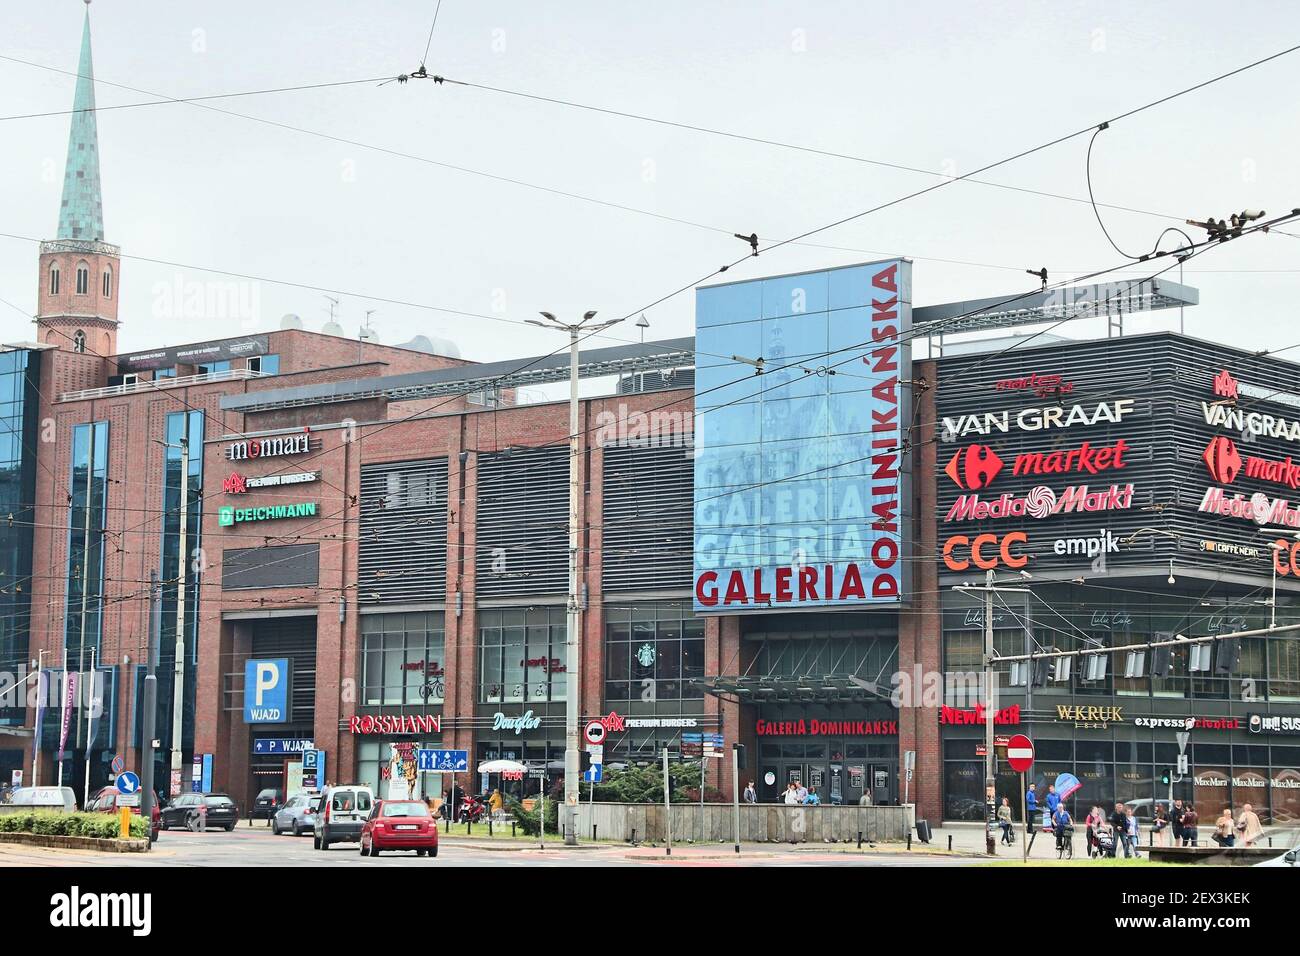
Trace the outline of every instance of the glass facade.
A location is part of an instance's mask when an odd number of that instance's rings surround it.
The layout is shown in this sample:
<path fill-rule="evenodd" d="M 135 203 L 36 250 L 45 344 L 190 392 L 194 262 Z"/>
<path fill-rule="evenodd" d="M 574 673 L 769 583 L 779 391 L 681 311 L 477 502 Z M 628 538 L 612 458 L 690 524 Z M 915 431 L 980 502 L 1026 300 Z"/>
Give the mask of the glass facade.
<path fill-rule="evenodd" d="M 610 703 L 633 701 L 649 703 L 660 701 L 701 700 L 704 695 L 702 680 L 704 676 L 704 619 L 695 617 L 688 602 L 661 602 L 629 605 L 606 605 L 605 610 L 605 698 Z"/>
<path fill-rule="evenodd" d="M 67 593 L 65 617 L 65 645 L 68 663 L 75 671 L 90 667 L 91 650 L 99 648 L 102 620 L 109 425 L 107 421 L 74 425 L 72 439 L 72 466 L 70 482 L 69 554 L 67 568 Z"/>
<path fill-rule="evenodd" d="M 36 464 L 39 386 L 39 361 L 32 361 L 38 353 L 18 349 L 0 353 L 0 514 L 12 516 L 11 520 L 0 523 L 0 669 L 16 674 L 29 661 L 29 635 Z M 0 708 L 0 724 L 17 726 L 24 724 L 25 708 L 16 706 Z"/>
<path fill-rule="evenodd" d="M 445 698 L 445 636 L 443 611 L 430 612 L 369 614 L 361 617 L 362 645 L 362 694 L 359 704 L 366 707 L 395 706 L 418 708 L 427 704 L 442 704 Z"/>
<path fill-rule="evenodd" d="M 510 609 L 481 609 L 478 614 L 480 651 L 479 684 L 479 703 L 491 703 L 564 701 L 567 679 L 565 659 L 566 627 L 566 609 L 562 606 Z"/>

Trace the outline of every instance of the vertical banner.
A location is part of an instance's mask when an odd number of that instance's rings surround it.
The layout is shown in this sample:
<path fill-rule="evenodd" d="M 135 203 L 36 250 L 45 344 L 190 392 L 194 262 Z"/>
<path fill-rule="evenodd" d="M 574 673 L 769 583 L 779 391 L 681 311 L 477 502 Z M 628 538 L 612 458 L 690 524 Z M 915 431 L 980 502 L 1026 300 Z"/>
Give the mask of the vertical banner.
<path fill-rule="evenodd" d="M 888 605 L 907 600 L 908 584 L 905 531 L 908 525 L 911 464 L 905 452 L 911 423 L 911 262 L 895 260 L 698 288 L 696 302 L 694 529 L 694 609 L 696 613 Z"/>
<path fill-rule="evenodd" d="M 64 671 L 64 695 L 61 719 L 61 728 L 57 759 L 62 762 L 65 758 L 66 746 L 73 710 L 73 706 L 77 685 L 77 677 L 75 673 Z"/>
<path fill-rule="evenodd" d="M 83 690 L 88 699 L 83 702 L 83 706 L 89 706 L 86 748 L 87 752 L 91 750 L 96 740 L 100 718 L 102 714 L 104 699 L 104 675 L 95 669 L 89 673 L 89 690 Z"/>
<path fill-rule="evenodd" d="M 37 676 L 37 695 L 34 726 L 34 746 L 38 748 L 41 746 L 41 741 L 48 683 L 46 670 L 40 669 Z"/>

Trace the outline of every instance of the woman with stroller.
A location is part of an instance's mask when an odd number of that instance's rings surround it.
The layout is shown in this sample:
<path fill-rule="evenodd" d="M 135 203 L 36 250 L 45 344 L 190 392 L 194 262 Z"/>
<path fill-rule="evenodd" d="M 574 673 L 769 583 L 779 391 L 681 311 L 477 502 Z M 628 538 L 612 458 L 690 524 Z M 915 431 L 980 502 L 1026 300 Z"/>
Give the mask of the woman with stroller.
<path fill-rule="evenodd" d="M 1100 820 L 1095 828 L 1094 834 L 1097 844 L 1097 858 L 1114 858 L 1116 854 L 1116 835 L 1114 827 L 1106 818 L 1103 811 Z"/>

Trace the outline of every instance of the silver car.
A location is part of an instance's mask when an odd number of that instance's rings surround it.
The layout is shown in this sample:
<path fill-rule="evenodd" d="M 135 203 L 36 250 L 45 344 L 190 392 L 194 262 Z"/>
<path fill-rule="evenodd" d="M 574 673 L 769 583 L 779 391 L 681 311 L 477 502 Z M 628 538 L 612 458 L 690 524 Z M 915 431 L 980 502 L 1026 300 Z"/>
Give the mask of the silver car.
<path fill-rule="evenodd" d="M 315 825 L 316 805 L 319 799 L 319 794 L 299 793 L 289 798 L 272 818 L 272 832 L 276 835 L 288 832 L 297 837 L 309 832 L 314 833 Z"/>

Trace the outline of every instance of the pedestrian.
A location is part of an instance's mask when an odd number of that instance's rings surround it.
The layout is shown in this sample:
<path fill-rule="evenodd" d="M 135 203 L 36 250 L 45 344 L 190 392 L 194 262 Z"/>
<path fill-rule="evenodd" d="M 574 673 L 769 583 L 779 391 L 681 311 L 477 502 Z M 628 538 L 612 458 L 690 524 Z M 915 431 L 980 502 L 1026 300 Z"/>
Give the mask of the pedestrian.
<path fill-rule="evenodd" d="M 1243 847 L 1252 847 L 1263 834 L 1262 826 L 1258 815 L 1254 812 L 1251 803 L 1243 804 L 1243 810 L 1237 821 L 1236 826 L 1237 835 L 1241 838 Z"/>
<path fill-rule="evenodd" d="M 1220 847 L 1225 848 L 1233 847 L 1235 843 L 1235 829 L 1230 806 L 1225 806 L 1215 824 L 1215 831 L 1212 838 Z"/>
<path fill-rule="evenodd" d="M 1189 803 L 1185 808 L 1182 820 L 1183 846 L 1197 846 L 1199 841 L 1199 832 L 1198 827 L 1199 817 L 1194 804 Z"/>
<path fill-rule="evenodd" d="M 1003 797 L 1001 804 L 998 808 L 997 813 L 998 822 L 1002 832 L 1001 842 L 1006 845 L 1012 845 L 1013 841 L 1011 837 L 1012 829 L 1012 813 L 1008 797 Z"/>
<path fill-rule="evenodd" d="M 1052 815 L 1051 821 L 1056 838 L 1056 846 L 1058 850 L 1064 849 L 1068 841 L 1072 841 L 1072 832 L 1073 822 L 1066 806 L 1058 799 L 1056 808 Z"/>
<path fill-rule="evenodd" d="M 821 802 L 815 786 L 806 791 L 805 797 L 803 801 L 805 805 L 820 805 Z"/>
<path fill-rule="evenodd" d="M 1113 829 L 1116 843 L 1122 845 L 1125 858 L 1129 858 L 1131 854 L 1131 846 L 1129 842 L 1127 816 L 1123 803 L 1117 802 L 1109 821 Z"/>
<path fill-rule="evenodd" d="M 1027 790 L 1025 798 L 1026 816 L 1025 825 L 1028 842 L 1028 850 L 1032 852 L 1033 841 L 1036 836 L 1037 830 L 1034 824 L 1034 819 L 1038 812 L 1038 805 L 1036 789 L 1036 784 L 1030 783 Z"/>
<path fill-rule="evenodd" d="M 1134 858 L 1140 858 L 1140 832 L 1139 821 L 1132 807 L 1125 807 L 1126 819 L 1126 831 L 1133 854 Z"/>
<path fill-rule="evenodd" d="M 1102 819 L 1100 808 L 1095 805 L 1090 808 L 1085 820 L 1086 849 L 1090 858 L 1096 855 L 1098 851 L 1096 831 Z"/>
<path fill-rule="evenodd" d="M 1153 845 L 1164 847 L 1170 845 L 1171 835 L 1169 831 L 1169 821 L 1167 812 L 1163 806 L 1156 806 L 1154 811 L 1152 827 L 1153 837 Z"/>
<path fill-rule="evenodd" d="M 450 803 L 450 823 L 455 823 L 459 820 L 461 805 L 464 796 L 464 792 L 459 782 L 453 781 L 451 788 L 449 797 Z"/>
<path fill-rule="evenodd" d="M 860 807 L 868 807 L 872 806 L 872 797 L 869 789 L 864 789 L 864 790 L 858 802 Z"/>
<path fill-rule="evenodd" d="M 1061 804 L 1061 799 L 1054 785 L 1049 785 L 1047 794 L 1044 799 L 1045 809 L 1043 825 L 1045 829 L 1054 829 L 1054 818 L 1056 809 Z"/>
<path fill-rule="evenodd" d="M 805 804 L 807 801 L 808 791 L 801 781 L 796 781 L 796 804 Z"/>
<path fill-rule="evenodd" d="M 1185 812 L 1182 799 L 1176 799 L 1170 813 L 1170 821 L 1174 846 L 1180 846 L 1184 845 L 1183 819 Z"/>
<path fill-rule="evenodd" d="M 783 802 L 787 805 L 795 805 L 801 803 L 797 790 L 796 782 L 790 781 L 783 796 Z"/>
<path fill-rule="evenodd" d="M 756 804 L 757 799 L 754 781 L 749 781 L 744 789 L 743 796 L 744 802 L 751 805 Z"/>

